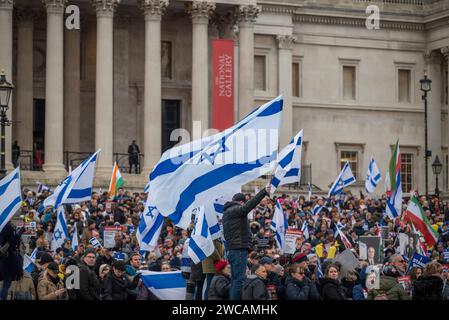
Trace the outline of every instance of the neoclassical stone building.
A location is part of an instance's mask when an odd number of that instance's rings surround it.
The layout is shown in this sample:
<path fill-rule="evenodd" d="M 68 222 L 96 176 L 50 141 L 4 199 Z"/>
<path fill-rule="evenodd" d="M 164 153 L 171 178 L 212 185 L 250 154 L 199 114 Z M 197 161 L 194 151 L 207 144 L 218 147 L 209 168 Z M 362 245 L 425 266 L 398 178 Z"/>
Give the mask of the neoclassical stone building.
<path fill-rule="evenodd" d="M 348 159 L 358 180 L 363 181 L 370 157 L 374 156 L 384 176 L 393 144 L 399 139 L 403 164 L 403 188 L 407 191 L 415 187 L 424 193 L 424 110 L 419 83 L 426 69 L 432 83 L 428 107 L 429 164 L 437 155 L 444 165 L 439 188 L 448 191 L 448 90 L 449 0 L 220 0 L 195 1 L 173 0 L 47 0 L 40 1 L 0 0 L 0 66 L 16 86 L 10 116 L 16 122 L 7 132 L 7 158 L 11 161 L 11 142 L 17 140 L 22 150 L 23 175 L 30 185 L 37 179 L 54 183 L 63 176 L 68 166 L 75 163 L 77 153 L 102 149 L 97 171 L 97 186 L 107 186 L 114 159 L 126 159 L 127 146 L 135 139 L 143 154 L 141 176 L 125 177 L 136 188 L 144 185 L 146 175 L 169 143 L 171 129 L 182 128 L 192 131 L 192 122 L 200 120 L 205 129 L 211 124 L 211 40 L 219 38 L 234 40 L 235 68 L 235 119 L 241 118 L 259 105 L 282 93 L 285 99 L 281 143 L 285 144 L 293 134 L 303 128 L 305 141 L 303 164 L 313 166 L 304 173 L 318 187 L 325 191 Z M 65 6 L 78 5 L 81 19 L 80 30 L 70 30 L 65 27 Z M 380 29 L 369 29 L 366 25 L 368 5 L 376 5 L 380 11 Z M 44 171 L 27 171 L 36 168 L 36 150 L 45 152 Z M 429 167 L 429 190 L 434 188 L 434 177 Z"/>

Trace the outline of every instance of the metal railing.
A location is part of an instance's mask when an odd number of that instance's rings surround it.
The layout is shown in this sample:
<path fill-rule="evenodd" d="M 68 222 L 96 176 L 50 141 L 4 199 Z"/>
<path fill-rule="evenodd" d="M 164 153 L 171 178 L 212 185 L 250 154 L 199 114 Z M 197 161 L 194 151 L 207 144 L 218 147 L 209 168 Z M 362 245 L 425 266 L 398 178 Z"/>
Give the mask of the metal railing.
<path fill-rule="evenodd" d="M 20 151 L 20 155 L 18 158 L 18 163 L 21 170 L 33 171 L 37 171 L 42 170 L 42 167 L 38 165 L 36 160 L 35 158 L 35 154 L 36 153 L 31 150 L 22 150 Z"/>
<path fill-rule="evenodd" d="M 86 158 L 87 158 L 94 153 L 92 152 L 75 152 L 65 151 L 64 154 L 64 162 L 65 168 L 68 172 L 70 167 L 72 170 L 82 163 Z"/>
<path fill-rule="evenodd" d="M 133 171 L 131 172 L 130 171 L 129 155 L 124 153 L 114 153 L 113 156 L 114 156 L 114 160 L 117 164 L 119 168 L 119 170 L 123 173 L 135 173 L 136 172 L 134 166 L 132 167 Z M 139 154 L 138 162 L 137 167 L 137 174 L 141 174 L 141 166 L 143 162 L 144 158 L 144 154 Z"/>
<path fill-rule="evenodd" d="M 410 5 L 421 6 L 435 2 L 437 2 L 434 0 L 354 0 L 354 2 L 362 2 L 366 3 L 367 2 L 378 3 L 391 4 L 396 5 L 394 4 L 401 5 Z"/>

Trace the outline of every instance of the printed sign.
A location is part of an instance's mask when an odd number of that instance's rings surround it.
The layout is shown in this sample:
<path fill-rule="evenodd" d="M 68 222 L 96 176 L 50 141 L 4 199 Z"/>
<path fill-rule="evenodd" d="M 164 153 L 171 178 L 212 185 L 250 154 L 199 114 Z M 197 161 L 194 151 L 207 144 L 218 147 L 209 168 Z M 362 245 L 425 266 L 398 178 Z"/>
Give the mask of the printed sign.
<path fill-rule="evenodd" d="M 380 250 L 381 238 L 378 236 L 360 236 L 360 243 L 364 243 L 366 251 L 360 254 L 366 256 L 365 260 L 367 260 L 370 266 L 371 265 L 377 264 L 382 262 L 381 259 Z"/>
<path fill-rule="evenodd" d="M 298 241 L 301 242 L 302 240 L 302 231 L 301 231 L 297 229 L 292 229 L 290 228 L 286 230 L 285 241 L 285 248 L 284 252 L 287 254 L 294 254 L 296 251 Z"/>
<path fill-rule="evenodd" d="M 123 229 L 119 226 L 110 226 L 104 228 L 104 235 L 103 239 L 104 247 L 107 248 L 114 248 L 116 244 L 115 241 L 116 234 L 121 232 L 122 230 Z"/>
<path fill-rule="evenodd" d="M 407 293 L 409 295 L 411 295 L 411 281 L 410 276 L 402 276 L 397 278 L 398 283 L 402 285 L 404 289 Z"/>
<path fill-rule="evenodd" d="M 431 261 L 430 258 L 415 253 L 412 258 L 410 262 L 408 270 L 413 267 L 417 267 L 423 269 L 426 265 L 428 263 Z"/>

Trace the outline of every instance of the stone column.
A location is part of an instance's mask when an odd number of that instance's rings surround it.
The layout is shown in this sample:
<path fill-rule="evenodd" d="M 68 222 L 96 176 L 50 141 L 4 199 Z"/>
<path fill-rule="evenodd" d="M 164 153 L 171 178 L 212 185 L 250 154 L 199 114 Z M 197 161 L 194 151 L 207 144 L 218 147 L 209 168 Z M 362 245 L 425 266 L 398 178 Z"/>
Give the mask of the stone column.
<path fill-rule="evenodd" d="M 97 172 L 101 175 L 106 175 L 111 174 L 113 161 L 113 66 L 113 19 L 115 9 L 119 1 L 117 0 L 92 0 L 93 5 L 96 9 L 97 17 L 97 47 L 96 70 L 96 82 L 95 135 L 95 150 L 102 149 L 98 162 Z"/>
<path fill-rule="evenodd" d="M 277 36 L 278 46 L 278 70 L 279 92 L 283 95 L 284 101 L 283 105 L 282 120 L 280 136 L 280 146 L 281 148 L 285 146 L 289 143 L 293 136 L 292 127 L 293 118 L 292 99 L 292 48 L 296 38 L 290 35 L 283 35 L 281 36 Z"/>
<path fill-rule="evenodd" d="M 0 0 L 0 45 L 1 43 L 0 52 L 0 69 L 4 70 L 6 74 L 6 79 L 13 84 L 12 73 L 13 38 L 13 8 L 14 0 Z M 8 171 L 12 169 L 11 154 L 12 141 L 11 137 L 12 133 L 11 126 L 6 127 L 5 152 L 5 156 L 6 168 Z M 13 97 L 12 95 L 9 104 L 9 108 L 7 112 L 7 116 L 9 120 L 12 120 L 12 113 Z"/>
<path fill-rule="evenodd" d="M 81 100 L 80 91 L 80 30 L 71 30 L 65 29 L 65 53 L 64 57 L 65 61 L 64 80 L 64 151 L 79 152 L 84 150 L 80 150 L 80 98 Z"/>
<path fill-rule="evenodd" d="M 192 19 L 192 124 L 196 121 L 200 121 L 202 133 L 209 128 L 209 118 L 208 79 L 208 67 L 209 63 L 208 46 L 208 26 L 209 18 L 215 8 L 215 4 L 207 1 L 194 1 L 188 4 L 187 10 Z"/>
<path fill-rule="evenodd" d="M 238 91 L 239 97 L 238 101 L 239 115 L 239 119 L 243 118 L 253 110 L 254 104 L 254 23 L 260 11 L 259 7 L 252 5 L 238 7 L 239 31 L 239 68 Z"/>
<path fill-rule="evenodd" d="M 64 23 L 63 19 L 66 0 L 43 0 L 47 10 L 47 35 L 46 39 L 47 43 L 46 68 L 46 78 L 45 135 L 45 163 L 43 167 L 44 171 L 49 172 L 61 173 L 65 172 L 65 168 L 63 164 L 63 103 L 64 77 L 63 73 L 64 45 Z"/>
<path fill-rule="evenodd" d="M 143 151 L 144 155 L 144 161 L 142 174 L 147 175 L 160 158 L 161 154 L 162 136 L 162 131 L 161 124 L 162 120 L 161 99 L 161 21 L 163 13 L 168 5 L 168 1 L 158 0 L 142 0 L 142 8 L 144 12 L 145 22 L 145 68 L 144 91 L 144 146 Z"/>
<path fill-rule="evenodd" d="M 441 147 L 442 147 L 441 134 L 441 94 L 442 90 L 441 79 L 441 62 L 440 53 L 435 51 L 425 52 L 425 60 L 428 77 L 432 80 L 431 86 L 431 90 L 428 94 L 428 124 L 428 148 L 432 151 L 432 155 L 428 162 L 429 168 L 429 192 L 432 193 L 435 189 L 435 176 L 433 175 L 431 165 L 438 154 L 440 161 L 443 161 Z"/>
<path fill-rule="evenodd" d="M 17 123 L 13 126 L 15 134 L 15 138 L 22 150 L 33 150 L 33 36 L 35 13 L 29 8 L 17 10 L 18 27 L 17 28 L 17 66 L 16 103 L 16 117 Z"/>
<path fill-rule="evenodd" d="M 445 61 L 446 65 L 448 69 L 448 78 L 444 80 L 448 89 L 447 95 L 448 94 L 449 96 L 449 46 L 448 46 L 441 48 L 441 52 Z M 449 130 L 449 117 L 447 114 L 446 117 L 446 132 L 442 134 L 448 134 Z M 445 178 L 442 178 L 440 184 L 439 189 L 442 190 L 446 191 L 445 189 L 444 182 Z M 445 172 L 443 169 L 442 173 L 445 174 L 448 179 L 449 179 L 449 172 Z M 441 159 L 440 160 L 443 164 L 444 166 L 444 159 L 439 158 Z M 449 137 L 446 137 L 446 141 L 449 141 Z M 445 90 L 447 88 L 443 87 L 442 88 L 441 90 Z M 443 101 L 444 105 L 445 101 Z"/>

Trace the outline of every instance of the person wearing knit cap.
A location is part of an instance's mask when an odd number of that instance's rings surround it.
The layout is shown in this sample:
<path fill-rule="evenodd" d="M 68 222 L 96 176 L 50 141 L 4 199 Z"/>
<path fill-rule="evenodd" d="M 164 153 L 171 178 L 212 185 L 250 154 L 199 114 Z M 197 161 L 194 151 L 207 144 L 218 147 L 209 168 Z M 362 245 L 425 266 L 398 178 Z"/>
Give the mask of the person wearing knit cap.
<path fill-rule="evenodd" d="M 209 289 L 208 296 L 208 300 L 229 300 L 229 293 L 231 285 L 231 270 L 228 261 L 222 259 L 215 262 L 214 266 L 216 273 L 212 279 Z"/>
<path fill-rule="evenodd" d="M 283 297 L 285 293 L 285 288 L 281 281 L 279 275 L 274 272 L 274 268 L 273 259 L 267 256 L 263 256 L 260 260 L 259 264 L 264 266 L 266 270 L 267 274 L 267 288 L 271 288 L 271 291 L 275 294 L 278 299 Z"/>

